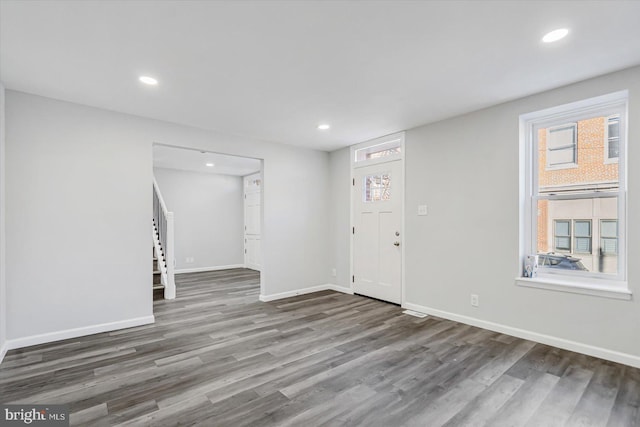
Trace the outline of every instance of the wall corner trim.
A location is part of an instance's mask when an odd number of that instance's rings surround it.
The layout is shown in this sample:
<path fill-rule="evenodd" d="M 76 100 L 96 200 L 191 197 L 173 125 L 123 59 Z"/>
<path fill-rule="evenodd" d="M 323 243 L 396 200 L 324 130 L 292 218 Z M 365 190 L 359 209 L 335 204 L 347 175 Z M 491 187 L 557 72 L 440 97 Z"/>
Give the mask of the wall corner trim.
<path fill-rule="evenodd" d="M 539 333 L 479 319 L 436 309 L 429 307 L 406 302 L 402 307 L 431 315 L 477 327 L 548 345 L 619 363 L 638 368 L 640 368 L 640 356 L 620 352 L 573 341 L 549 335 Z"/>
<path fill-rule="evenodd" d="M 353 294 L 353 290 L 350 288 L 337 285 L 333 284 L 323 284 L 316 286 L 294 290 L 276 294 L 268 295 L 260 295 L 259 300 L 263 302 L 268 302 L 296 296 L 311 293 L 327 290 L 332 290 L 338 292 L 349 294 Z"/>
<path fill-rule="evenodd" d="M 150 324 L 155 322 L 154 315 L 147 316 L 100 324 L 70 329 L 35 335 L 19 338 L 7 340 L 5 346 L 7 350 L 16 349 L 41 344 L 101 333 Z"/>

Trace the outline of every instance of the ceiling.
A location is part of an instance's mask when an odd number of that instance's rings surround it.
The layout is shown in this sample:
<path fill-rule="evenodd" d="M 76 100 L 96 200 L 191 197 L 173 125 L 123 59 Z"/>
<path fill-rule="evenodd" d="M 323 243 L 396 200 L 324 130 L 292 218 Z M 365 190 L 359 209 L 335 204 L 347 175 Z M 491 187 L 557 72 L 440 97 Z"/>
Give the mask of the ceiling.
<path fill-rule="evenodd" d="M 204 173 L 244 176 L 261 171 L 261 161 L 257 159 L 221 154 L 181 148 L 157 144 L 153 145 L 153 164 L 154 168 L 165 168 Z M 215 165 L 207 167 L 207 163 Z"/>
<path fill-rule="evenodd" d="M 247 137 L 325 150 L 331 150 L 631 66 L 640 64 L 640 1 L 274 1 L 57 1 L 24 1 L 0 0 L 0 77 L 7 88 L 113 110 Z M 547 31 L 562 27 L 570 29 L 569 36 L 554 44 L 543 44 L 540 39 Z M 145 86 L 137 80 L 143 73 L 159 79 L 156 87 Z M 320 132 L 316 126 L 324 121 L 332 127 Z"/>

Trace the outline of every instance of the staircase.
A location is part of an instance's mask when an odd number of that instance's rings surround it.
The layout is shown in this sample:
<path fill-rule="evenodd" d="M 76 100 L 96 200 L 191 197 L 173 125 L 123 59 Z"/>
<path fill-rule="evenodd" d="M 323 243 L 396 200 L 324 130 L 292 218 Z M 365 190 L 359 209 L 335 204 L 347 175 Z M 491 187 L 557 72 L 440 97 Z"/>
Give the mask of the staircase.
<path fill-rule="evenodd" d="M 165 287 L 162 283 L 162 272 L 158 264 L 159 262 L 155 247 L 154 245 L 153 250 L 153 300 L 164 299 L 164 291 Z"/>
<path fill-rule="evenodd" d="M 157 183 L 154 178 L 153 185 L 153 220 L 152 225 L 153 247 L 153 291 L 154 299 L 174 299 L 176 295 L 174 272 L 175 265 L 174 252 L 174 221 L 173 212 L 168 211 L 160 193 Z"/>

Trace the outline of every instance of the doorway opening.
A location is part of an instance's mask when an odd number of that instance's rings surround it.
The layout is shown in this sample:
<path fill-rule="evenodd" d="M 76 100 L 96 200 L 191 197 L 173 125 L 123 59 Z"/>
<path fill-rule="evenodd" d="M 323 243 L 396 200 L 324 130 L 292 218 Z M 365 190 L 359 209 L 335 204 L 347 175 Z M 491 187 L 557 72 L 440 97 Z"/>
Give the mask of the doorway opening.
<path fill-rule="evenodd" d="M 351 151 L 351 174 L 352 180 L 351 203 L 351 261 L 352 285 L 354 293 L 402 305 L 404 301 L 404 244 L 404 133 L 399 133 L 352 146 Z"/>
<path fill-rule="evenodd" d="M 258 297 L 260 293 L 262 262 L 260 235 L 262 227 L 263 160 L 219 153 L 204 150 L 179 147 L 156 143 L 153 147 L 153 165 L 154 191 L 172 218 L 174 224 L 172 248 L 163 248 L 167 270 L 173 269 L 178 285 L 177 294 L 181 283 L 187 283 L 193 279 L 199 283 L 206 282 L 207 278 L 223 283 L 227 274 L 237 278 L 246 274 L 248 285 L 255 282 L 255 288 L 247 287 L 248 295 Z M 163 273 L 159 267 L 154 274 Z"/>

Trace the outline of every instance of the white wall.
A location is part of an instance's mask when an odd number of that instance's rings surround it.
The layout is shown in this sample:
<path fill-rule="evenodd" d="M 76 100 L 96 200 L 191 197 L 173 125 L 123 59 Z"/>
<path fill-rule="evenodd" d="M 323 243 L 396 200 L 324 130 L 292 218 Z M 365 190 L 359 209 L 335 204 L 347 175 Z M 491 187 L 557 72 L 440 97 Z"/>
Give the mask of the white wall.
<path fill-rule="evenodd" d="M 329 260 L 327 204 L 328 200 L 328 153 L 247 139 L 103 110 L 7 90 L 7 263 L 8 337 L 15 345 L 49 338 L 36 335 L 79 328 L 78 335 L 95 325 L 151 315 L 150 222 L 151 211 L 152 142 L 264 159 L 263 253 L 262 294 L 271 295 L 326 283 Z"/>
<path fill-rule="evenodd" d="M 162 168 L 154 168 L 154 174 L 168 210 L 174 212 L 176 270 L 189 269 L 199 269 L 244 264 L 243 247 L 243 179 L 238 176 L 201 173 Z M 187 262 L 186 257 L 194 258 L 192 263 Z"/>
<path fill-rule="evenodd" d="M 634 68 L 411 130 L 406 133 L 406 300 L 411 303 L 495 323 L 640 357 L 640 304 L 637 298 L 640 293 L 640 265 L 632 260 L 640 260 L 640 229 L 633 220 L 640 217 L 640 153 L 638 142 L 640 134 L 640 77 L 640 68 Z M 515 286 L 513 279 L 521 273 L 519 259 L 518 119 L 521 114 L 624 89 L 630 89 L 629 165 L 628 226 L 629 286 L 636 296 L 632 302 Z M 417 205 L 428 204 L 429 216 L 417 217 Z M 471 293 L 480 295 L 480 308 L 470 307 Z"/>
<path fill-rule="evenodd" d="M 640 112 L 640 67 L 626 70 L 407 131 L 406 136 L 406 226 L 404 239 L 406 258 L 406 302 L 453 318 L 502 327 L 515 332 L 531 332 L 530 336 L 549 336 L 559 343 L 572 342 L 582 344 L 581 349 L 588 350 L 590 346 L 605 350 L 607 357 L 616 357 L 615 352 L 625 353 L 623 359 L 640 365 L 640 264 L 636 261 L 640 259 L 640 227 L 635 219 L 640 218 Z M 630 90 L 628 171 L 628 228 L 629 286 L 634 294 L 633 301 L 627 301 L 516 286 L 514 279 L 520 274 L 519 249 L 519 115 L 624 89 Z M 350 166 L 344 150 L 331 153 L 333 211 L 331 215 L 333 227 L 333 253 L 349 253 L 349 240 L 343 229 L 349 214 L 349 182 L 344 180 Z M 469 304 L 472 293 L 480 296 L 480 306 L 476 309 Z M 417 206 L 427 204 L 429 216 L 417 216 Z M 334 262 L 344 265 L 345 256 Z M 338 284 L 346 285 L 341 277 Z"/>
<path fill-rule="evenodd" d="M 329 283 L 344 287 L 351 288 L 350 269 L 350 202 L 351 187 L 350 178 L 350 170 L 351 166 L 350 157 L 350 148 L 348 147 L 330 153 L 330 191 L 331 197 L 330 222 L 332 239 L 331 244 L 331 268 L 336 268 L 336 277 L 330 277 Z"/>
<path fill-rule="evenodd" d="M 4 85 L 0 81 L 0 363 L 6 351 L 6 266 L 5 243 L 6 239 L 5 218 L 5 89 Z"/>
<path fill-rule="evenodd" d="M 8 339 L 24 344 L 58 338 L 62 331 L 96 327 L 138 319 L 152 321 L 152 297 L 150 207 L 152 203 L 151 182 L 151 146 L 133 126 L 136 119 L 75 105 L 7 91 L 6 103 L 7 259 Z"/>

